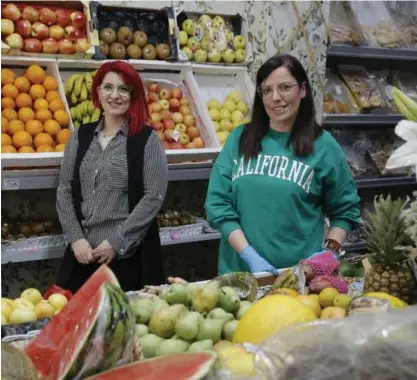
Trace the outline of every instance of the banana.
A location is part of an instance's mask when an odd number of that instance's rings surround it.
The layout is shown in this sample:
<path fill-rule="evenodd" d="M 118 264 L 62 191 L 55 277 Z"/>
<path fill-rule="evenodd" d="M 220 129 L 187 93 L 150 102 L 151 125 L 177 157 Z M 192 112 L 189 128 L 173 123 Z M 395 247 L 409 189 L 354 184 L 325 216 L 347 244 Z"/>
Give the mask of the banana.
<path fill-rule="evenodd" d="M 70 114 L 72 119 L 75 120 L 76 118 L 76 111 L 75 107 L 71 107 L 70 110 Z"/>
<path fill-rule="evenodd" d="M 82 104 L 82 111 L 84 116 L 85 116 L 89 115 L 88 110 L 88 101 L 84 101 Z"/>
<path fill-rule="evenodd" d="M 91 122 L 94 122 L 99 121 L 100 117 L 100 109 L 96 108 L 91 116 Z"/>
<path fill-rule="evenodd" d="M 394 86 L 392 92 L 394 100 L 399 110 L 408 120 L 413 121 L 417 121 L 417 103 L 407 95 Z"/>
<path fill-rule="evenodd" d="M 85 81 L 88 92 L 91 94 L 92 90 L 92 87 L 93 77 L 91 72 L 89 72 L 85 74 Z"/>
<path fill-rule="evenodd" d="M 85 116 L 82 121 L 83 124 L 87 124 L 91 122 L 90 118 L 89 116 Z"/>
<path fill-rule="evenodd" d="M 92 77 L 94 78 L 97 72 L 97 70 L 96 70 L 92 72 L 91 73 Z"/>
<path fill-rule="evenodd" d="M 68 78 L 67 79 L 64 84 L 64 91 L 67 96 L 71 93 L 74 87 L 74 84 L 79 74 L 73 74 Z"/>
<path fill-rule="evenodd" d="M 73 92 L 77 98 L 80 96 L 82 88 L 82 86 L 84 79 L 84 74 L 79 74 L 76 80 L 74 85 Z"/>
<path fill-rule="evenodd" d="M 80 96 L 80 100 L 82 101 L 86 101 L 88 98 L 88 92 L 87 87 L 85 82 L 84 84 L 83 82 L 81 91 Z"/>
<path fill-rule="evenodd" d="M 88 112 L 91 116 L 95 111 L 96 109 L 93 103 L 91 102 L 93 101 L 89 101 L 88 108 Z"/>
<path fill-rule="evenodd" d="M 73 123 L 73 124 L 75 128 L 79 128 L 81 124 L 80 123 L 78 120 L 75 120 Z"/>
<path fill-rule="evenodd" d="M 77 105 L 78 103 L 78 98 L 75 93 L 76 92 L 72 92 L 71 97 L 71 102 L 73 105 Z"/>

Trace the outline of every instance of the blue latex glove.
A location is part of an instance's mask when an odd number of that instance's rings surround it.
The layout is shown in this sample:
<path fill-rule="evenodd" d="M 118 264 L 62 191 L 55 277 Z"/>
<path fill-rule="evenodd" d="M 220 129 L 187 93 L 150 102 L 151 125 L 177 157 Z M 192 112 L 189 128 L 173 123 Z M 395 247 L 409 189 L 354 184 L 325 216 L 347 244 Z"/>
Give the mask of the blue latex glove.
<path fill-rule="evenodd" d="M 326 249 L 322 250 L 323 251 L 313 253 L 310 257 L 307 258 L 310 259 L 314 257 L 322 254 L 326 252 L 332 252 L 333 255 L 335 259 L 339 260 L 339 259 L 338 255 L 329 249 Z"/>
<path fill-rule="evenodd" d="M 279 271 L 270 264 L 263 258 L 259 255 L 253 247 L 248 246 L 240 253 L 240 257 L 246 262 L 250 269 L 252 273 L 265 272 L 269 272 L 278 275 Z"/>

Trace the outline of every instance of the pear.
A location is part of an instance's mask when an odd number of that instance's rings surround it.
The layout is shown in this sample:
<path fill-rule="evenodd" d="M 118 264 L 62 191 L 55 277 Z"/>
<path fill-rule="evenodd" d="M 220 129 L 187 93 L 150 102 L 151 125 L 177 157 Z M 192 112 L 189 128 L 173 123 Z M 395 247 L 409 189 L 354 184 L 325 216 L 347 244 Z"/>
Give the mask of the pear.
<path fill-rule="evenodd" d="M 227 312 L 221 308 L 216 308 L 214 309 L 208 313 L 207 318 L 208 319 L 220 319 L 226 321 L 233 320 L 234 318 L 233 314 Z"/>
<path fill-rule="evenodd" d="M 219 281 L 212 281 L 195 290 L 195 291 L 192 297 L 192 305 L 193 309 L 201 313 L 207 313 L 211 311 L 211 310 L 215 308 L 219 300 Z"/>
<path fill-rule="evenodd" d="M 148 299 L 140 299 L 133 303 L 133 308 L 136 318 L 136 322 L 140 324 L 147 324 L 149 321 L 153 312 L 154 312 L 154 305 L 152 300 Z"/>
<path fill-rule="evenodd" d="M 165 299 L 168 303 L 172 305 L 175 304 L 186 304 L 187 296 L 187 291 L 185 286 L 180 284 L 171 284 L 168 288 L 164 295 Z"/>
<path fill-rule="evenodd" d="M 156 353 L 156 350 L 158 347 L 164 340 L 158 336 L 153 334 L 148 334 L 140 338 L 140 344 L 145 358 L 150 358 L 155 357 Z"/>
<path fill-rule="evenodd" d="M 191 305 L 192 301 L 192 297 L 195 291 L 203 285 L 195 283 L 194 283 L 190 283 L 186 285 L 187 295 L 186 305 Z"/>
<path fill-rule="evenodd" d="M 140 338 L 150 333 L 149 332 L 148 326 L 147 326 L 143 324 L 136 324 L 135 336 L 136 335 L 139 339 Z"/>
<path fill-rule="evenodd" d="M 158 310 L 153 313 L 149 323 L 149 328 L 150 332 L 162 338 L 169 338 L 174 335 L 175 325 L 177 320 L 183 313 L 187 311 L 186 307 L 183 305 L 177 304 L 179 305 L 173 305 Z"/>
<path fill-rule="evenodd" d="M 169 305 L 167 301 L 159 298 L 154 301 L 154 311 L 156 311 L 162 308 L 168 307 Z"/>
<path fill-rule="evenodd" d="M 156 356 L 161 356 L 186 352 L 189 347 L 189 343 L 182 340 L 176 339 L 168 339 L 164 341 L 157 347 L 156 352 Z"/>
<path fill-rule="evenodd" d="M 194 340 L 197 335 L 199 328 L 199 326 L 203 318 L 198 312 L 189 312 L 191 313 L 183 314 L 177 321 L 175 327 L 175 332 L 177 336 L 185 340 Z"/>
<path fill-rule="evenodd" d="M 237 292 L 234 288 L 227 286 L 225 286 L 220 289 L 219 302 L 219 306 L 226 311 L 232 313 L 236 312 L 239 308 L 240 304 L 240 298 Z"/>
<path fill-rule="evenodd" d="M 223 331 L 222 331 L 224 339 L 228 341 L 232 341 L 234 333 L 238 325 L 239 321 L 235 320 L 230 320 L 225 323 L 223 327 Z"/>
<path fill-rule="evenodd" d="M 241 301 L 240 306 L 237 312 L 236 313 L 236 319 L 239 320 L 242 318 L 242 317 L 246 312 L 252 305 L 253 304 L 249 301 Z"/>
<path fill-rule="evenodd" d="M 197 340 L 200 341 L 210 339 L 214 344 L 218 342 L 221 338 L 222 329 L 225 322 L 224 320 L 216 319 L 206 319 L 201 322 L 197 336 Z"/>
<path fill-rule="evenodd" d="M 198 352 L 209 351 L 213 349 L 213 344 L 212 340 L 207 339 L 207 340 L 198 341 L 191 344 L 188 349 L 188 352 Z"/>

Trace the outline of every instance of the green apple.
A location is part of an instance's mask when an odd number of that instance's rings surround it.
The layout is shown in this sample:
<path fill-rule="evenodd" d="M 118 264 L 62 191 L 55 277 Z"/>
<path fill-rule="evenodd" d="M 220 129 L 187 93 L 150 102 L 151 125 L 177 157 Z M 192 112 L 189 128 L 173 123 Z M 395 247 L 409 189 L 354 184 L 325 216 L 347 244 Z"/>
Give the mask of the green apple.
<path fill-rule="evenodd" d="M 227 138 L 229 134 L 228 132 L 222 131 L 218 131 L 220 132 L 216 132 L 217 137 L 220 143 L 220 144 L 224 144 L 227 139 Z"/>
<path fill-rule="evenodd" d="M 207 58 L 207 53 L 206 51 L 202 49 L 198 49 L 194 54 L 194 57 L 195 61 L 201 63 L 206 62 Z"/>
<path fill-rule="evenodd" d="M 232 112 L 232 121 L 234 122 L 238 122 L 242 123 L 242 122 L 244 118 L 244 116 L 242 112 L 237 110 Z"/>
<path fill-rule="evenodd" d="M 229 132 L 233 129 L 232 128 L 233 125 L 231 121 L 227 119 L 224 119 L 220 121 L 220 127 L 221 131 L 225 131 Z"/>
<path fill-rule="evenodd" d="M 181 52 L 189 59 L 187 60 L 192 60 L 193 56 L 193 51 L 192 53 L 191 49 L 186 46 L 184 46 L 181 50 Z"/>
<path fill-rule="evenodd" d="M 241 35 L 237 35 L 234 37 L 234 41 L 235 49 L 244 49 L 246 45 L 246 38 Z"/>
<path fill-rule="evenodd" d="M 225 102 L 223 106 L 223 107 L 227 109 L 231 112 L 235 111 L 236 109 L 236 104 L 232 99 L 228 98 Z"/>
<path fill-rule="evenodd" d="M 208 54 L 208 58 L 211 63 L 219 63 L 221 59 L 221 54 L 219 50 L 217 49 L 211 49 Z"/>
<path fill-rule="evenodd" d="M 241 63 L 245 61 L 246 57 L 246 51 L 243 49 L 237 49 L 235 53 L 236 63 Z"/>
<path fill-rule="evenodd" d="M 186 32 L 188 36 L 192 36 L 194 31 L 195 26 L 195 22 L 194 21 L 190 19 L 186 19 L 182 24 L 182 30 Z"/>
<path fill-rule="evenodd" d="M 219 121 L 220 117 L 220 113 L 219 110 L 215 109 L 210 109 L 209 112 L 210 116 L 213 121 Z"/>
<path fill-rule="evenodd" d="M 228 94 L 227 98 L 231 100 L 235 103 L 237 104 L 238 103 L 242 100 L 242 95 L 240 91 L 238 90 L 233 90 Z"/>
<path fill-rule="evenodd" d="M 213 18 L 212 23 L 213 27 L 220 29 L 221 29 L 225 26 L 225 22 L 223 18 L 222 17 L 217 15 Z"/>
<path fill-rule="evenodd" d="M 203 14 L 199 19 L 198 22 L 201 25 L 205 28 L 207 28 L 211 25 L 212 21 L 211 17 L 208 15 Z"/>
<path fill-rule="evenodd" d="M 234 39 L 234 34 L 231 30 L 227 29 L 223 29 L 223 32 L 225 36 L 228 43 L 233 43 Z"/>
<path fill-rule="evenodd" d="M 196 51 L 200 49 L 200 42 L 197 41 L 194 37 L 190 37 L 187 42 L 187 47 L 194 53 Z"/>
<path fill-rule="evenodd" d="M 234 121 L 232 124 L 232 130 L 233 130 L 238 127 L 242 125 L 244 123 L 240 121 Z"/>
<path fill-rule="evenodd" d="M 186 45 L 188 40 L 188 36 L 186 32 L 184 31 L 180 31 L 179 34 L 179 42 L 181 46 L 185 46 Z"/>
<path fill-rule="evenodd" d="M 220 120 L 228 119 L 229 121 L 231 118 L 231 112 L 226 108 L 222 108 L 220 111 Z"/>
<path fill-rule="evenodd" d="M 207 105 L 209 109 L 215 109 L 220 110 L 222 107 L 221 103 L 216 99 L 212 98 L 212 100 L 211 98 L 207 104 Z"/>
<path fill-rule="evenodd" d="M 217 132 L 221 130 L 219 122 L 215 121 L 213 121 L 214 126 L 216 131 Z"/>
<path fill-rule="evenodd" d="M 229 63 L 233 63 L 235 59 L 235 53 L 232 49 L 228 48 L 222 53 L 222 58 L 224 62 Z"/>
<path fill-rule="evenodd" d="M 33 288 L 28 288 L 30 289 L 27 289 L 22 292 L 20 297 L 23 299 L 25 299 L 32 303 L 34 306 L 42 300 L 42 294 L 37 289 Z"/>
<path fill-rule="evenodd" d="M 242 112 L 244 115 L 248 113 L 248 108 L 244 101 L 239 101 L 237 104 L 236 109 Z"/>
<path fill-rule="evenodd" d="M 212 43 L 211 39 L 209 35 L 205 35 L 201 41 L 200 44 L 202 49 L 208 52 L 210 49 L 212 45 Z"/>

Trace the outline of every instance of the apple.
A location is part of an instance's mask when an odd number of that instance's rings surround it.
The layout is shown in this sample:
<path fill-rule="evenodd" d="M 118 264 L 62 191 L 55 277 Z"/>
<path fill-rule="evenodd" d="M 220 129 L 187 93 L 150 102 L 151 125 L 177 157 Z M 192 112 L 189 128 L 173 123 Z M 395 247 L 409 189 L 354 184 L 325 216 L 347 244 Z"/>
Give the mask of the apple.
<path fill-rule="evenodd" d="M 220 132 L 216 132 L 217 137 L 221 145 L 223 145 L 225 142 L 229 134 L 227 132 L 223 131 L 218 131 Z"/>
<path fill-rule="evenodd" d="M 53 306 L 46 300 L 42 300 L 35 306 L 34 310 L 36 314 L 38 319 L 41 319 L 49 317 L 53 317 L 55 314 L 55 310 Z"/>
<path fill-rule="evenodd" d="M 40 21 L 48 26 L 50 26 L 56 23 L 56 16 L 54 12 L 50 9 L 46 8 L 42 8 L 39 13 L 39 17 Z"/>
<path fill-rule="evenodd" d="M 56 22 L 58 26 L 64 27 L 70 24 L 71 23 L 70 14 L 67 10 L 60 9 L 55 12 L 56 18 Z"/>
<path fill-rule="evenodd" d="M 219 122 L 220 130 L 229 132 L 233 129 L 232 128 L 233 125 L 231 121 L 227 119 L 224 119 Z"/>
<path fill-rule="evenodd" d="M 213 108 L 209 110 L 209 114 L 213 122 L 214 121 L 219 121 L 220 119 L 220 114 L 219 110 Z"/>
<path fill-rule="evenodd" d="M 227 99 L 233 101 L 235 103 L 240 103 L 238 102 L 242 101 L 242 95 L 240 91 L 238 90 L 233 90 L 228 94 Z"/>
<path fill-rule="evenodd" d="M 8 36 L 14 33 L 14 24 L 11 20 L 5 19 L 1 19 L 1 32 L 2 36 Z"/>
<path fill-rule="evenodd" d="M 49 37 L 54 39 L 58 41 L 59 40 L 60 40 L 64 37 L 65 33 L 64 28 L 58 25 L 54 25 L 49 27 Z"/>
<path fill-rule="evenodd" d="M 229 29 L 225 29 L 224 27 L 223 32 L 227 42 L 229 43 L 233 43 L 234 39 L 234 33 Z"/>
<path fill-rule="evenodd" d="M 164 126 L 162 122 L 153 122 L 151 125 L 154 130 L 159 131 L 164 129 Z"/>
<path fill-rule="evenodd" d="M 247 114 L 248 112 L 248 108 L 246 104 L 242 101 L 241 101 L 236 105 L 236 109 L 240 111 L 244 114 Z"/>
<path fill-rule="evenodd" d="M 55 39 L 51 38 L 47 38 L 42 41 L 42 48 L 43 48 L 42 52 L 45 53 L 49 54 L 53 54 L 57 53 L 59 49 L 59 45 L 58 43 Z"/>
<path fill-rule="evenodd" d="M 228 48 L 222 54 L 222 58 L 224 62 L 229 63 L 233 63 L 235 59 L 235 53 L 232 49 Z"/>
<path fill-rule="evenodd" d="M 20 34 L 23 38 L 26 38 L 30 36 L 32 31 L 32 27 L 30 22 L 26 20 L 17 20 L 15 24 L 15 29 L 16 33 Z"/>
<path fill-rule="evenodd" d="M 184 117 L 181 113 L 177 112 L 175 112 L 174 114 L 173 112 L 172 118 L 175 123 L 175 124 L 182 123 L 183 123 L 184 119 Z"/>
<path fill-rule="evenodd" d="M 148 95 L 148 103 L 154 103 L 159 101 L 159 97 L 157 93 L 153 92 L 149 92 Z"/>
<path fill-rule="evenodd" d="M 215 121 L 213 121 L 213 125 L 215 126 L 216 133 L 217 132 L 221 130 L 219 122 Z"/>
<path fill-rule="evenodd" d="M 181 50 L 181 51 L 185 57 L 189 60 L 192 60 L 193 56 L 193 52 L 192 51 L 188 46 L 184 46 Z"/>
<path fill-rule="evenodd" d="M 34 8 L 30 6 L 26 6 L 23 10 L 21 18 L 30 22 L 33 23 L 39 20 L 39 12 Z"/>
<path fill-rule="evenodd" d="M 186 32 L 184 31 L 180 31 L 179 36 L 179 40 L 180 46 L 184 46 L 186 45 L 188 40 L 188 36 Z"/>
<path fill-rule="evenodd" d="M 187 133 L 190 139 L 190 140 L 194 140 L 196 138 L 200 136 L 200 132 L 198 128 L 194 126 L 192 126 L 187 129 Z"/>
<path fill-rule="evenodd" d="M 171 142 L 171 149 L 184 149 L 184 147 L 181 143 L 177 142 L 173 142 L 172 144 Z"/>
<path fill-rule="evenodd" d="M 219 17 L 218 15 L 213 18 L 212 23 L 213 27 L 217 29 L 223 29 L 225 25 L 225 23 L 224 19 L 220 16 Z"/>
<path fill-rule="evenodd" d="M 68 302 L 67 298 L 62 294 L 56 293 L 54 293 L 48 297 L 48 302 L 54 307 L 55 311 L 60 311 Z"/>
<path fill-rule="evenodd" d="M 6 38 L 6 43 L 10 48 L 17 49 L 22 49 L 24 44 L 23 39 L 19 34 L 15 33 L 13 33 Z"/>
<path fill-rule="evenodd" d="M 159 94 L 160 92 L 160 88 L 158 84 L 156 83 L 151 83 L 148 87 L 148 92 L 153 93 Z"/>
<path fill-rule="evenodd" d="M 49 29 L 46 25 L 41 22 L 37 21 L 32 26 L 32 34 L 31 32 L 32 37 L 42 40 L 49 37 Z"/>
<path fill-rule="evenodd" d="M 88 38 L 78 38 L 75 45 L 76 52 L 78 52 L 85 53 L 90 47 L 90 45 L 87 39 Z"/>
<path fill-rule="evenodd" d="M 182 24 L 182 30 L 186 32 L 188 36 L 192 36 L 194 32 L 195 24 L 195 22 L 194 21 L 190 19 L 186 19 Z"/>
<path fill-rule="evenodd" d="M 183 133 L 187 132 L 187 127 L 186 125 L 182 123 L 177 123 L 179 124 L 176 124 L 174 129 L 181 133 Z"/>
<path fill-rule="evenodd" d="M 199 41 L 197 41 L 194 37 L 190 37 L 187 42 L 187 47 L 194 53 L 198 50 L 199 50 L 201 46 Z"/>
<path fill-rule="evenodd" d="M 205 144 L 201 137 L 198 137 L 192 140 L 192 141 L 196 146 L 197 148 L 201 149 L 205 147 Z"/>
<path fill-rule="evenodd" d="M 171 99 L 171 90 L 167 88 L 163 88 L 165 89 L 161 89 L 160 94 L 159 94 L 161 99 L 165 99 L 167 100 Z"/>
<path fill-rule="evenodd" d="M 171 119 L 164 119 L 162 122 L 164 126 L 165 130 L 170 129 L 174 129 L 175 125 L 174 121 Z"/>
<path fill-rule="evenodd" d="M 241 35 L 236 35 L 234 39 L 234 43 L 236 51 L 238 49 L 244 49 L 246 45 L 246 38 Z"/>
<path fill-rule="evenodd" d="M 207 61 L 207 56 L 208 56 L 206 51 L 200 48 L 194 54 L 194 60 L 197 62 L 202 63 Z"/>
<path fill-rule="evenodd" d="M 159 113 L 161 110 L 162 109 L 159 103 L 155 102 L 153 104 L 152 102 L 149 106 L 150 113 Z"/>
<path fill-rule="evenodd" d="M 24 51 L 29 52 L 35 53 L 39 53 L 42 52 L 42 46 L 41 41 L 35 38 L 29 38 L 25 40 L 24 41 Z"/>
<path fill-rule="evenodd" d="M 16 5 L 12 3 L 8 3 L 2 10 L 2 18 L 4 18 L 12 21 L 16 21 L 20 19 L 21 17 L 21 13 L 17 6 Z"/>
<path fill-rule="evenodd" d="M 165 150 L 170 150 L 171 148 L 170 143 L 166 141 L 163 141 L 162 144 Z"/>
<path fill-rule="evenodd" d="M 69 25 L 64 28 L 65 34 L 65 38 L 70 39 L 68 40 L 74 41 L 76 38 L 77 33 L 77 29 L 73 26 L 71 25 Z"/>
<path fill-rule="evenodd" d="M 59 53 L 62 54 L 74 54 L 75 52 L 75 47 L 73 43 L 69 40 L 68 39 L 64 39 L 59 41 Z"/>
<path fill-rule="evenodd" d="M 234 111 L 233 110 L 231 117 L 232 115 L 232 121 L 235 122 L 242 122 L 244 118 L 244 116 L 242 112 L 238 110 Z"/>
<path fill-rule="evenodd" d="M 183 92 L 182 92 L 181 88 L 174 88 L 173 90 L 172 88 L 171 94 L 172 98 L 180 100 L 183 96 Z"/>
<path fill-rule="evenodd" d="M 245 61 L 246 57 L 246 51 L 243 49 L 237 49 L 235 53 L 235 58 L 237 63 L 241 63 Z"/>
<path fill-rule="evenodd" d="M 188 127 L 197 125 L 196 124 L 196 120 L 194 116 L 192 115 L 186 115 L 184 118 L 184 124 Z"/>
<path fill-rule="evenodd" d="M 180 113 L 185 116 L 186 115 L 190 115 L 191 113 L 190 108 L 188 106 L 184 105 L 185 106 L 181 106 L 179 110 Z"/>
<path fill-rule="evenodd" d="M 192 142 L 188 143 L 185 147 L 187 149 L 195 149 L 198 147 L 193 143 Z"/>
<path fill-rule="evenodd" d="M 172 117 L 172 113 L 168 110 L 170 109 L 162 109 L 160 113 L 162 119 L 170 119 L 171 121 Z"/>
<path fill-rule="evenodd" d="M 170 143 L 174 141 L 173 138 L 173 131 L 175 130 L 171 129 L 167 129 L 164 131 L 164 135 L 165 141 Z"/>
<path fill-rule="evenodd" d="M 152 113 L 150 116 L 151 121 L 152 123 L 156 123 L 161 122 L 161 118 L 162 119 L 160 114 L 158 113 Z"/>
<path fill-rule="evenodd" d="M 161 99 L 159 102 L 159 105 L 160 103 L 162 109 L 167 109 L 168 111 L 169 107 L 169 101 L 165 99 Z"/>
<path fill-rule="evenodd" d="M 26 299 L 20 297 L 14 300 L 12 306 L 13 309 L 17 308 L 22 309 L 28 309 L 33 310 L 34 306 L 33 303 Z"/>
<path fill-rule="evenodd" d="M 75 27 L 79 29 L 83 28 L 86 24 L 86 17 L 84 13 L 79 11 L 75 11 L 71 13 L 70 18 L 72 23 Z"/>
<path fill-rule="evenodd" d="M 220 110 L 222 107 L 221 103 L 216 99 L 212 98 L 212 100 L 211 98 L 207 104 L 207 105 L 209 109 L 215 109 Z"/>
<path fill-rule="evenodd" d="M 180 101 L 181 106 L 188 106 L 190 103 L 189 99 L 185 97 L 182 97 Z"/>
<path fill-rule="evenodd" d="M 222 120 L 226 119 L 230 120 L 231 119 L 231 115 L 230 111 L 226 108 L 222 108 L 219 113 L 219 119 Z"/>
<path fill-rule="evenodd" d="M 32 303 L 34 306 L 42 300 L 42 294 L 37 289 L 33 288 L 29 288 L 29 289 L 24 290 L 21 294 L 20 298 L 25 299 Z"/>
<path fill-rule="evenodd" d="M 324 308 L 321 313 L 320 319 L 326 319 L 326 320 L 330 319 L 334 319 L 339 320 L 337 319 L 342 319 L 346 316 L 346 312 L 343 308 L 339 307 L 330 306 L 325 308 Z"/>
<path fill-rule="evenodd" d="M 236 109 L 236 105 L 234 101 L 230 98 L 228 98 L 224 104 L 223 107 L 231 112 L 235 111 Z"/>
<path fill-rule="evenodd" d="M 190 139 L 188 135 L 189 134 L 183 133 L 181 133 L 179 138 L 178 141 L 179 143 L 183 145 L 187 145 L 190 141 Z"/>
<path fill-rule="evenodd" d="M 158 136 L 160 141 L 164 141 L 164 135 L 162 130 L 159 130 L 156 132 Z M 163 126 L 162 127 L 163 129 Z"/>
<path fill-rule="evenodd" d="M 169 101 L 169 103 L 170 111 L 174 112 L 178 112 L 180 108 L 180 104 L 179 100 L 175 98 L 171 98 Z"/>
<path fill-rule="evenodd" d="M 213 49 L 211 49 L 208 53 L 208 58 L 211 63 L 219 63 L 221 59 L 221 54 L 219 50 L 215 48 Z"/>

